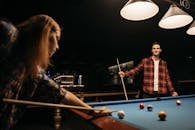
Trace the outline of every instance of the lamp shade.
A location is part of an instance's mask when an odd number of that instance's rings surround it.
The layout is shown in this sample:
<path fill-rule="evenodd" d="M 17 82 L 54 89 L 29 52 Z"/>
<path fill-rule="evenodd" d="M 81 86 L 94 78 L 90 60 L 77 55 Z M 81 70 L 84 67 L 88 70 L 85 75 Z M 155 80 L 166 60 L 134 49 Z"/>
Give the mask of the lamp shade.
<path fill-rule="evenodd" d="M 159 25 L 161 28 L 168 29 L 174 29 L 182 27 L 187 25 L 193 21 L 193 17 L 189 15 L 189 14 L 185 12 L 174 4 L 170 5 L 170 6 L 168 10 L 161 20 L 160 19 Z"/>
<path fill-rule="evenodd" d="M 195 21 L 194 21 L 186 32 L 187 34 L 191 35 L 195 35 Z"/>
<path fill-rule="evenodd" d="M 120 15 L 124 18 L 128 20 L 137 21 L 144 20 L 152 17 L 158 13 L 159 9 L 159 8 L 155 3 L 150 0 L 129 0 L 120 11 Z"/>

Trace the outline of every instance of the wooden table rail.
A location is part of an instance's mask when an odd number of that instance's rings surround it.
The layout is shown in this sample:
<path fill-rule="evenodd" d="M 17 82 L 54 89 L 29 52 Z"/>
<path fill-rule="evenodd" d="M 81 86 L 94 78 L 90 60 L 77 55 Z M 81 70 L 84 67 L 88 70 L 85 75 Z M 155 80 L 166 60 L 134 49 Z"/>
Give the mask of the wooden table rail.
<path fill-rule="evenodd" d="M 101 92 L 95 93 L 88 93 L 82 92 L 84 93 L 74 93 L 78 96 L 82 96 L 81 95 L 84 97 L 96 97 L 107 96 L 111 96 L 124 95 L 124 92 L 105 92 L 99 93 Z M 137 94 L 137 91 L 133 91 L 131 92 L 127 92 L 128 95 L 132 95 Z"/>

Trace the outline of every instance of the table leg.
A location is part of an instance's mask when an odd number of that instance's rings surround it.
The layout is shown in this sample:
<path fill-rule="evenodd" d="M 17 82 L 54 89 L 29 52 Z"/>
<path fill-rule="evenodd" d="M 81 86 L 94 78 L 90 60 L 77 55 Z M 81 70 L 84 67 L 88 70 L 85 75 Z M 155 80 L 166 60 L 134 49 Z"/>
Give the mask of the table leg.
<path fill-rule="evenodd" d="M 59 108 L 55 108 L 54 111 L 54 128 L 56 129 L 60 129 L 61 125 L 61 118 L 62 120 L 61 113 L 61 109 Z"/>

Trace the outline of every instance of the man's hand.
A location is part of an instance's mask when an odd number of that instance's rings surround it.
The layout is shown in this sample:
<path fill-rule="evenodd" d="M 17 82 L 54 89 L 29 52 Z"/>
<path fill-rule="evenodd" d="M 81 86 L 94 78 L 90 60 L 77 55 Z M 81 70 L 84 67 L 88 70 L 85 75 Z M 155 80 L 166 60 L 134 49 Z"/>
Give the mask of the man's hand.
<path fill-rule="evenodd" d="M 178 96 L 178 93 L 177 92 L 173 92 L 172 95 L 173 96 Z"/>
<path fill-rule="evenodd" d="M 125 73 L 123 71 L 119 71 L 118 73 L 121 78 L 125 77 Z"/>

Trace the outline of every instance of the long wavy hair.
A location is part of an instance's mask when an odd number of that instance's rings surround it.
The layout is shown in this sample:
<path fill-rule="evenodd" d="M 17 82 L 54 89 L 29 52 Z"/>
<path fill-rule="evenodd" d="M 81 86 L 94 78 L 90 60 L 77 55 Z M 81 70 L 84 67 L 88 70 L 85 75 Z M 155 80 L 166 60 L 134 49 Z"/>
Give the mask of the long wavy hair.
<path fill-rule="evenodd" d="M 49 41 L 51 33 L 58 31 L 61 31 L 59 24 L 51 17 L 47 15 L 41 14 L 39 15 L 35 15 L 31 17 L 17 26 L 19 32 L 18 36 L 17 41 L 13 46 L 12 50 L 11 51 L 11 56 L 13 63 L 14 64 L 18 66 L 23 70 L 25 67 L 25 71 L 26 75 L 34 76 L 37 75 L 38 71 L 38 66 L 42 68 L 43 69 L 47 69 L 47 68 L 50 64 L 50 60 L 49 49 L 50 51 L 49 45 Z"/>

